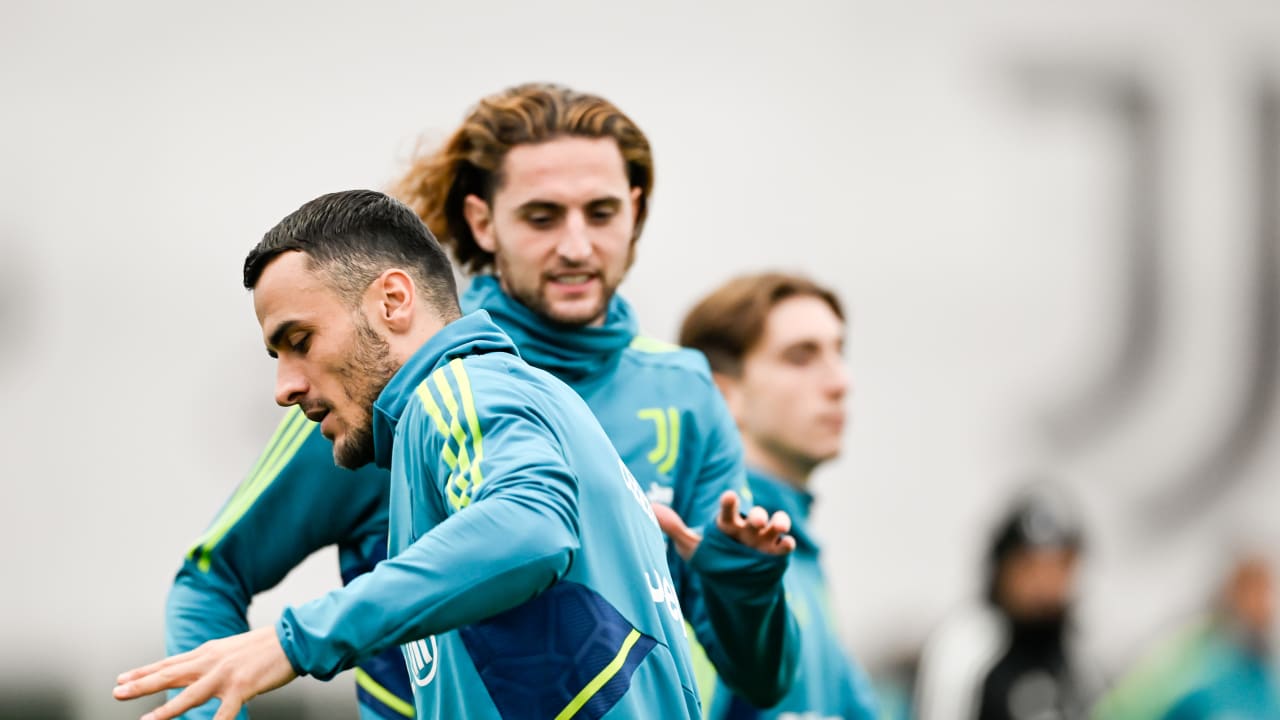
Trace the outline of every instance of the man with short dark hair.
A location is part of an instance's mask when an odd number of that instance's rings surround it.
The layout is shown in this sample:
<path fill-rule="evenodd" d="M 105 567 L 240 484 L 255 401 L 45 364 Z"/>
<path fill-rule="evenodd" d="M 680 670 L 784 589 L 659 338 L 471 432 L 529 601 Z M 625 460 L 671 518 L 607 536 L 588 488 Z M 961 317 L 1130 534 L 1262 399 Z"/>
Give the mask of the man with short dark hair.
<path fill-rule="evenodd" d="M 250 289 L 269 354 L 277 360 L 276 402 L 298 406 L 333 444 L 334 461 L 351 468 L 373 461 L 391 471 L 389 559 L 344 588 L 285 612 L 274 626 L 207 643 L 196 650 L 121 675 L 114 695 L 123 700 L 187 685 L 147 719 L 167 720 L 216 696 L 222 703 L 215 718 L 230 720 L 248 699 L 307 673 L 326 680 L 362 658 L 399 644 L 410 671 L 418 717 L 698 718 L 700 710 L 681 616 L 653 509 L 584 402 L 559 380 L 522 362 L 509 338 L 482 312 L 460 316 L 447 257 L 410 210 L 379 192 L 353 191 L 326 195 L 306 204 L 269 232 L 245 260 L 244 283 Z"/>

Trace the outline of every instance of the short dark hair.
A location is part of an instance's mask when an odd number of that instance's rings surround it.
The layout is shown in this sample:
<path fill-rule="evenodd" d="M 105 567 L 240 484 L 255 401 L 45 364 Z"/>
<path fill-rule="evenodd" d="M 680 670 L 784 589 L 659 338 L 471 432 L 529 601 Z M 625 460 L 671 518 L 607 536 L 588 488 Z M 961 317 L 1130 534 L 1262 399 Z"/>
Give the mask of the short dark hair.
<path fill-rule="evenodd" d="M 449 259 L 437 240 L 412 210 L 395 199 L 374 190 L 350 190 L 323 195 L 306 203 L 271 228 L 247 256 L 244 265 L 243 279 L 245 288 L 253 290 L 268 263 L 284 252 L 299 251 L 307 255 L 313 269 L 317 269 L 344 300 L 356 304 L 366 288 L 385 270 L 394 267 L 408 272 L 429 304 L 447 321 L 459 316 L 456 284 Z"/>
<path fill-rule="evenodd" d="M 840 320 L 844 320 L 843 309 L 836 292 L 801 275 L 773 271 L 734 277 L 699 301 L 684 318 L 679 335 L 680 345 L 701 351 L 707 358 L 712 371 L 732 377 L 740 376 L 744 359 L 762 338 L 770 311 L 783 300 L 797 296 L 813 296 L 825 302 Z"/>

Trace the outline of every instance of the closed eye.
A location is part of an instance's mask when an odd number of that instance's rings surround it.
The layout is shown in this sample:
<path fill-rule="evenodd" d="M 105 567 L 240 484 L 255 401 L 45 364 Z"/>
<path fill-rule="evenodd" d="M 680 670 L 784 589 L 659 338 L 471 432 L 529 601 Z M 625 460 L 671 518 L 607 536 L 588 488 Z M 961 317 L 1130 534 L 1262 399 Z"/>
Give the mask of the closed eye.
<path fill-rule="evenodd" d="M 594 224 L 601 225 L 606 224 L 612 220 L 618 213 L 621 207 L 621 202 L 613 198 L 592 202 L 588 207 L 588 218 Z"/>
<path fill-rule="evenodd" d="M 527 223 L 537 229 L 548 229 L 554 226 L 564 215 L 564 208 L 551 203 L 532 202 L 520 207 L 519 216 Z"/>
<path fill-rule="evenodd" d="M 786 348 L 782 355 L 784 361 L 790 364 L 801 366 L 806 365 L 815 360 L 819 354 L 819 349 L 816 344 L 810 343 L 803 343 Z"/>
<path fill-rule="evenodd" d="M 310 332 L 302 332 L 291 336 L 288 339 L 289 346 L 292 351 L 300 355 L 305 355 L 309 348 L 311 337 Z"/>

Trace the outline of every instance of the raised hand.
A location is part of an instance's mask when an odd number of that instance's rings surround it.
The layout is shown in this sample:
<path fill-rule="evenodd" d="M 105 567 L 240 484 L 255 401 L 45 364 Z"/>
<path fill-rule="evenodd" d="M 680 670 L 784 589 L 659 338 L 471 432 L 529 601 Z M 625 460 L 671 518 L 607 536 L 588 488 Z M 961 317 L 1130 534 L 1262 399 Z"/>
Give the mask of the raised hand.
<path fill-rule="evenodd" d="M 795 539 L 787 534 L 791 527 L 791 519 L 785 512 L 779 511 L 770 516 L 761 506 L 753 507 L 744 517 L 739 511 L 738 494 L 727 490 L 720 498 L 720 511 L 716 519 L 718 530 L 742 544 L 765 553 L 776 555 L 787 555 L 795 549 Z M 701 540 L 701 536 L 687 526 L 676 512 L 666 505 L 653 502 L 653 508 L 661 529 L 671 540 L 680 556 L 686 560 L 693 556 Z"/>

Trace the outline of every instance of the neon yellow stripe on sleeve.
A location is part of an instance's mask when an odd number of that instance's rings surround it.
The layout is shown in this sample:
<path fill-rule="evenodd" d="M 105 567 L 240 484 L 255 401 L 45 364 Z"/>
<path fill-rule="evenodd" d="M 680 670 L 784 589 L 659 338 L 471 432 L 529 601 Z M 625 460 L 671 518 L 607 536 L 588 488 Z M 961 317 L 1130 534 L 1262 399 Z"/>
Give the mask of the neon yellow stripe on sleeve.
<path fill-rule="evenodd" d="M 415 718 L 415 708 L 400 698 L 380 684 L 361 668 L 356 668 L 355 673 L 356 683 L 377 700 L 401 715 L 408 718 Z"/>
<path fill-rule="evenodd" d="M 418 386 L 416 391 L 428 414 L 433 420 L 438 430 L 445 439 L 442 451 L 442 455 L 450 469 L 455 469 L 457 465 L 457 458 L 452 449 L 448 446 L 449 430 L 448 425 L 443 418 L 443 414 L 425 382 Z"/>
<path fill-rule="evenodd" d="M 447 367 L 452 373 L 457 387 L 458 397 L 445 375 L 445 367 L 435 371 L 429 380 L 419 384 L 416 392 L 437 429 L 443 436 L 442 455 L 451 473 L 445 484 L 445 493 L 450 504 L 458 511 L 470 503 L 472 491 L 484 480 L 480 462 L 483 456 L 483 439 L 471 385 L 463 363 L 460 359 L 453 359 Z M 447 419 L 430 386 L 433 385 L 449 415 Z"/>
<path fill-rule="evenodd" d="M 271 457 L 278 453 L 284 442 L 286 436 L 295 431 L 298 424 L 303 421 L 304 415 L 299 406 L 293 406 L 286 414 L 274 433 L 267 447 L 259 457 L 250 473 L 235 495 L 238 496 L 252 484 L 252 480 L 256 478 Z"/>
<path fill-rule="evenodd" d="M 295 428 L 298 418 L 302 416 L 300 409 L 294 407 L 287 413 L 277 427 L 265 450 L 260 454 L 251 471 L 244 479 L 211 524 L 187 552 L 188 559 L 193 558 L 196 553 L 232 511 L 240 505 L 244 496 L 253 485 L 262 468 L 277 451 L 283 438 Z"/>
<path fill-rule="evenodd" d="M 615 676 L 622 667 L 630 650 L 638 640 L 640 636 L 639 631 L 633 628 L 624 641 L 621 648 L 615 658 L 592 679 L 555 718 L 555 720 L 566 720 L 572 717 L 606 684 Z"/>
<path fill-rule="evenodd" d="M 448 448 L 451 439 L 457 446 L 457 464 L 449 466 L 452 471 L 445 483 L 446 498 L 455 510 L 460 510 L 469 504 L 468 481 L 465 475 L 471 464 L 460 422 L 458 418 L 458 404 L 444 374 L 444 367 L 431 374 L 431 378 L 437 388 L 446 407 L 450 414 L 447 428 L 443 430 L 444 436 L 443 447 Z"/>
<path fill-rule="evenodd" d="M 449 435 L 456 441 L 460 472 L 465 473 L 471 465 L 470 456 L 466 448 L 466 437 L 458 417 L 459 413 L 459 408 L 452 391 L 444 375 L 443 368 L 433 373 L 432 377 L 450 414 Z"/>
<path fill-rule="evenodd" d="M 471 490 L 474 491 L 483 481 L 483 474 L 481 468 L 481 460 L 483 456 L 483 437 L 480 426 L 469 377 L 461 360 L 456 358 L 451 361 L 449 366 L 453 372 L 463 401 L 463 405 L 468 424 L 473 453 L 473 457 L 470 470 L 471 482 Z"/>
<path fill-rule="evenodd" d="M 203 572 L 207 572 L 211 564 L 210 553 L 243 516 L 275 479 L 290 459 L 294 456 L 317 425 L 309 421 L 299 412 L 296 417 L 288 421 L 290 426 L 279 444 L 267 453 L 269 457 L 265 463 L 261 463 L 258 470 L 243 489 L 237 492 L 214 524 L 192 550 L 190 556 L 199 551 L 198 568 Z"/>

